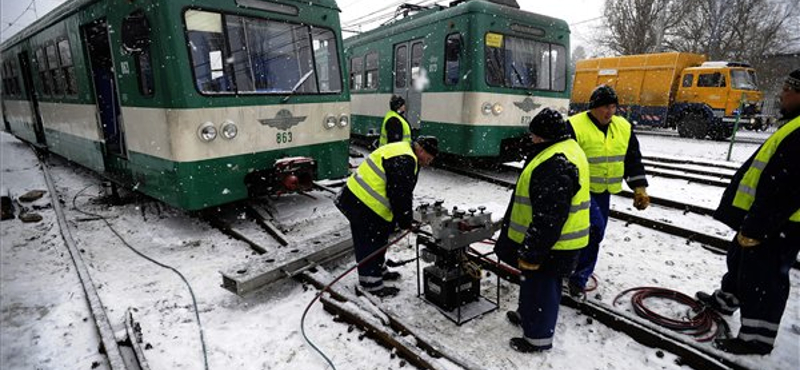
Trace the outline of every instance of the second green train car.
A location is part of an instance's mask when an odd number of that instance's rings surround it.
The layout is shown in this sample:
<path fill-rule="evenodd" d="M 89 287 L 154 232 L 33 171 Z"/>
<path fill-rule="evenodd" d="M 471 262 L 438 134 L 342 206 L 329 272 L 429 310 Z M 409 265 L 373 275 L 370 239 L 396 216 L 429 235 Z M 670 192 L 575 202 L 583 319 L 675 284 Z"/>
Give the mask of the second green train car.
<path fill-rule="evenodd" d="M 372 137 L 378 135 L 392 93 L 403 96 L 407 103 L 407 119 L 416 135 L 434 135 L 439 138 L 441 151 L 458 156 L 515 159 L 519 157 L 519 148 L 526 135 L 529 121 L 543 107 L 552 107 L 566 114 L 570 95 L 568 90 L 569 28 L 565 21 L 521 10 L 515 0 L 469 0 L 452 2 L 449 7 L 410 8 L 414 14 L 345 40 L 345 52 L 349 68 L 349 82 L 351 90 L 352 129 L 354 135 Z"/>

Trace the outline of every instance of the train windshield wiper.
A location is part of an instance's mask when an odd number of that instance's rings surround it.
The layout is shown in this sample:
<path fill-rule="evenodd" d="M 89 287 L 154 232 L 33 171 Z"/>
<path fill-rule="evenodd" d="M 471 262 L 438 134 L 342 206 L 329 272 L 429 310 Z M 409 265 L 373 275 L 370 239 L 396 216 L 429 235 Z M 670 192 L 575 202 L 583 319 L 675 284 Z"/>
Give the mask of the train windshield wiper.
<path fill-rule="evenodd" d="M 290 92 L 282 99 L 282 103 L 283 103 L 287 102 L 290 98 L 290 97 L 294 95 L 297 90 L 314 72 L 313 68 L 312 70 L 309 71 L 303 76 L 301 78 L 294 86 Z"/>

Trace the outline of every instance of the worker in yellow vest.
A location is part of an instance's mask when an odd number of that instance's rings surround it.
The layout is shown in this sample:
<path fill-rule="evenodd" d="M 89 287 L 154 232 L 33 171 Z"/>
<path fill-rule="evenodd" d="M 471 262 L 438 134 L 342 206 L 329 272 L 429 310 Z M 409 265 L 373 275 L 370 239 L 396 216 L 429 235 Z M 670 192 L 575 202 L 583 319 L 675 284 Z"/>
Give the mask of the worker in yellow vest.
<path fill-rule="evenodd" d="M 634 206 L 641 211 L 649 206 L 649 197 L 646 191 L 647 181 L 638 141 L 632 130 L 632 126 L 625 118 L 615 115 L 618 103 L 617 93 L 609 86 L 601 85 L 594 90 L 590 98 L 589 110 L 569 117 L 569 121 L 572 134 L 587 156 L 590 168 L 591 216 L 591 229 L 589 245 L 582 251 L 575 271 L 569 279 L 569 291 L 572 296 L 582 297 L 588 280 L 593 273 L 597 260 L 600 244 L 603 239 L 609 215 L 611 194 L 620 193 L 623 188 L 623 180 L 627 181 L 628 186 L 634 190 Z"/>
<path fill-rule="evenodd" d="M 398 95 L 393 95 L 390 100 L 390 109 L 386 114 L 383 120 L 379 142 L 379 147 L 391 143 L 400 141 L 411 142 L 411 130 L 409 125 L 404 116 L 406 109 L 406 104 L 404 99 Z"/>
<path fill-rule="evenodd" d="M 351 229 L 356 259 L 360 264 L 358 268 L 360 290 L 381 297 L 395 296 L 399 291 L 397 287 L 384 286 L 384 281 L 398 280 L 400 276 L 398 272 L 386 270 L 385 264 L 385 251 L 366 262 L 365 258 L 388 243 L 389 235 L 397 227 L 408 230 L 412 227 L 412 209 L 413 191 L 416 185 L 419 167 L 429 165 L 438 153 L 438 140 L 430 136 L 422 136 L 412 143 L 403 141 L 387 144 L 373 151 L 359 166 L 349 179 L 336 200 L 336 205 L 349 220 Z"/>
<path fill-rule="evenodd" d="M 727 252 L 727 272 L 722 278 L 721 287 L 712 294 L 697 292 L 697 299 L 728 316 L 741 308 L 741 327 L 736 338 L 716 340 L 715 345 L 724 351 L 736 354 L 768 354 L 773 350 L 790 289 L 789 271 L 796 262 L 800 245 L 800 68 L 791 73 L 785 81 L 781 95 L 781 115 L 787 122 L 773 134 L 766 141 L 737 172 L 724 193 L 714 217 L 738 232 Z M 796 349 L 798 339 L 787 336 L 784 345 Z"/>
<path fill-rule="evenodd" d="M 566 123 L 560 113 L 547 107 L 534 117 L 529 126 L 532 142 L 530 158 L 518 180 L 502 225 L 501 233 L 495 245 L 495 253 L 504 262 L 518 268 L 521 272 L 519 305 L 516 311 L 507 311 L 507 318 L 512 324 L 523 327 L 523 337 L 512 338 L 510 342 L 512 349 L 524 353 L 544 351 L 552 348 L 554 332 L 557 320 L 563 278 L 569 276 L 576 265 L 580 250 L 589 243 L 589 166 L 586 156 L 576 141 L 570 138 Z"/>

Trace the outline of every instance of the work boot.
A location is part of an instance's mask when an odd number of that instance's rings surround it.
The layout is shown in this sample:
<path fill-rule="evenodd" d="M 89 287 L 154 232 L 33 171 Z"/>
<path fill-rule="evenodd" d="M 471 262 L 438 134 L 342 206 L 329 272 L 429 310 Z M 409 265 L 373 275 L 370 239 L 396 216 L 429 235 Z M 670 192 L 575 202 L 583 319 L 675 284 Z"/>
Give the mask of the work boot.
<path fill-rule="evenodd" d="M 399 288 L 386 286 L 382 288 L 381 289 L 369 292 L 368 293 L 381 298 L 390 298 L 396 296 L 399 292 Z"/>
<path fill-rule="evenodd" d="M 568 288 L 570 296 L 577 299 L 584 299 L 585 297 L 585 292 L 584 288 L 572 282 L 568 282 Z"/>
<path fill-rule="evenodd" d="M 520 314 L 516 311 L 507 311 L 506 316 L 507 319 L 512 325 L 516 327 L 520 327 L 521 325 L 521 318 Z"/>
<path fill-rule="evenodd" d="M 512 338 L 509 343 L 511 348 L 517 352 L 526 353 L 530 353 L 541 352 L 546 351 L 552 348 L 552 346 L 544 347 L 539 347 L 535 346 L 528 341 L 524 338 Z"/>
<path fill-rule="evenodd" d="M 714 341 L 714 345 L 716 348 L 728 353 L 739 355 L 766 355 L 772 352 L 772 347 L 765 344 L 752 341 L 746 341 L 739 338 L 727 338 L 723 339 L 718 339 Z"/>
<path fill-rule="evenodd" d="M 384 281 L 396 281 L 400 279 L 401 278 L 401 274 L 399 272 L 387 270 L 383 272 L 382 277 Z"/>
<path fill-rule="evenodd" d="M 724 315 L 732 315 L 738 308 L 739 304 L 738 300 L 731 294 L 722 292 L 718 290 L 713 295 L 702 291 L 698 291 L 695 296 L 698 301 L 705 306 L 711 308 Z M 724 307 L 721 302 L 724 302 Z"/>

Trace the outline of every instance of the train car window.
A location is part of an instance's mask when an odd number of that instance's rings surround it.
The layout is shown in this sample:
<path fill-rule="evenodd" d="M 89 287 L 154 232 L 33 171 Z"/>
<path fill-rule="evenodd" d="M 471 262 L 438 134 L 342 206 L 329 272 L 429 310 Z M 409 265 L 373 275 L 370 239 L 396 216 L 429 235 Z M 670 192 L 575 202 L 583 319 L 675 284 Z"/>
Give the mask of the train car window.
<path fill-rule="evenodd" d="M 402 88 L 406 87 L 407 69 L 407 46 L 403 45 L 398 47 L 395 52 L 395 88 Z"/>
<path fill-rule="evenodd" d="M 206 93 L 229 92 L 234 91 L 231 73 L 226 73 L 223 62 L 228 58 L 222 26 L 222 14 L 193 10 L 188 10 L 185 14 L 188 42 L 191 53 L 195 78 L 195 84 L 199 91 Z"/>
<path fill-rule="evenodd" d="M 4 62 L 2 66 L 2 76 L 3 90 L 4 94 L 10 94 L 11 92 L 9 86 L 10 82 L 10 78 L 9 77 L 10 73 L 8 67 L 9 67 L 9 63 L 8 62 Z"/>
<path fill-rule="evenodd" d="M 51 44 L 46 47 L 46 51 L 49 69 L 50 76 L 53 82 L 53 95 L 61 95 L 65 92 L 65 88 L 66 82 L 64 78 L 63 74 L 60 68 L 59 61 L 58 53 L 55 44 Z"/>
<path fill-rule="evenodd" d="M 363 89 L 363 57 L 352 57 L 350 63 L 350 88 L 353 90 L 359 90 Z"/>
<path fill-rule="evenodd" d="M 378 73 L 379 69 L 378 54 L 377 52 L 371 52 L 366 55 L 366 64 L 365 68 L 366 70 L 365 74 L 366 78 L 365 84 L 365 88 L 374 90 L 378 88 Z"/>
<path fill-rule="evenodd" d="M 566 90 L 567 72 L 567 64 L 568 64 L 566 48 L 562 45 L 550 44 L 550 67 L 551 71 L 550 76 L 550 90 L 558 91 L 562 91 Z"/>
<path fill-rule="evenodd" d="M 693 74 L 687 74 L 683 76 L 682 87 L 691 87 L 693 83 Z"/>
<path fill-rule="evenodd" d="M 726 87 L 725 77 L 719 72 L 704 74 L 700 74 L 698 78 L 697 87 Z"/>
<path fill-rule="evenodd" d="M 20 75 L 16 66 L 13 61 L 9 61 L 9 65 L 11 73 L 13 93 L 16 95 L 22 95 L 22 91 L 20 81 Z"/>
<path fill-rule="evenodd" d="M 487 84 L 494 86 L 504 86 L 504 59 L 505 59 L 503 46 L 502 48 L 503 39 L 502 35 L 494 34 L 487 34 L 485 44 L 485 58 L 486 80 Z"/>
<path fill-rule="evenodd" d="M 421 64 L 423 53 L 423 42 L 418 42 L 413 44 L 412 43 L 411 60 L 411 82 L 412 86 L 416 86 L 415 83 L 418 77 L 420 76 Z"/>
<path fill-rule="evenodd" d="M 311 28 L 312 43 L 319 92 L 340 92 L 342 88 L 341 83 L 341 75 L 338 58 L 335 35 L 331 30 L 319 28 Z"/>
<path fill-rule="evenodd" d="M 138 74 L 138 84 L 140 93 L 144 96 L 153 96 L 155 87 L 154 78 L 151 60 L 150 49 L 149 47 L 145 47 L 141 52 L 136 55 L 136 66 Z"/>
<path fill-rule="evenodd" d="M 69 95 L 77 95 L 77 84 L 71 52 L 69 41 L 65 39 L 58 43 L 58 48 L 60 59 L 60 63 L 66 86 L 66 93 Z"/>
<path fill-rule="evenodd" d="M 36 61 L 38 68 L 39 77 L 42 84 L 42 91 L 43 95 L 52 95 L 52 81 L 49 74 L 48 69 L 48 65 L 44 50 L 43 48 L 38 48 L 36 51 Z"/>
<path fill-rule="evenodd" d="M 200 91 L 206 93 L 224 92 L 285 94 L 290 92 L 304 94 L 338 92 L 342 89 L 341 80 L 342 76 L 335 33 L 329 29 L 313 27 L 306 25 L 194 10 L 186 10 L 185 17 L 187 35 L 197 86 Z"/>
<path fill-rule="evenodd" d="M 563 46 L 503 35 L 488 33 L 486 37 L 485 57 L 486 81 L 488 85 L 514 88 L 543 90 L 562 91 L 566 90 L 566 50 Z"/>
<path fill-rule="evenodd" d="M 447 36 L 445 46 L 445 85 L 457 85 L 460 79 L 460 61 L 463 45 L 461 36 L 458 32 Z"/>

